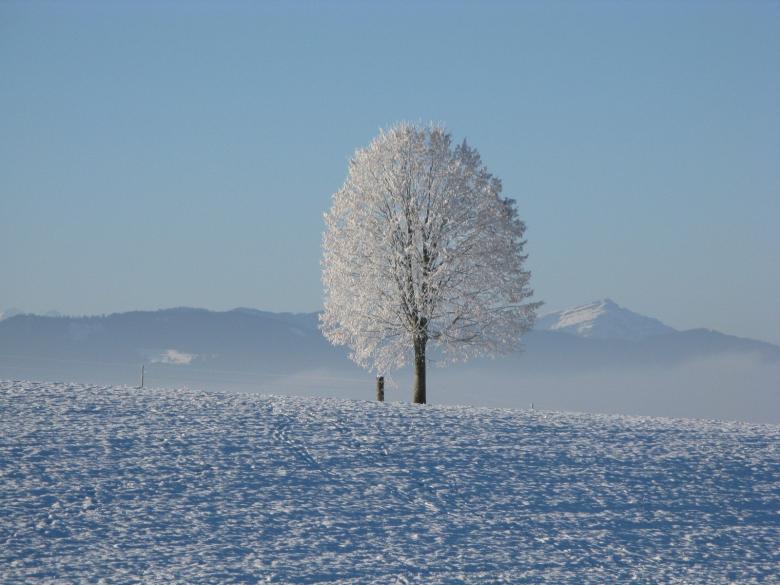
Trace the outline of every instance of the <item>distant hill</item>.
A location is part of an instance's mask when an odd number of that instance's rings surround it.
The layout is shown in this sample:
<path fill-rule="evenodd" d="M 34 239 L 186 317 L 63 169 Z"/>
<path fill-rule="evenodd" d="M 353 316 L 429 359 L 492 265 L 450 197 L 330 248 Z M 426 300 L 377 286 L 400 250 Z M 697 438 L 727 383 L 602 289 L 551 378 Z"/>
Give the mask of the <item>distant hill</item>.
<path fill-rule="evenodd" d="M 534 402 L 565 409 L 766 420 L 765 409 L 780 403 L 780 346 L 703 329 L 678 331 L 656 320 L 633 312 L 608 299 L 540 317 L 536 330 L 524 336 L 524 351 L 496 359 L 481 359 L 443 369 L 430 368 L 432 401 L 515 406 Z M 21 314 L 0 321 L 0 379 L 32 379 L 116 384 L 140 382 L 140 367 L 144 364 L 146 384 L 199 386 L 281 393 L 358 397 L 371 395 L 373 374 L 357 368 L 347 357 L 348 350 L 330 345 L 318 331 L 318 313 L 275 313 L 246 308 L 217 312 L 189 307 L 152 311 L 140 311 L 88 317 L 52 317 Z M 408 371 L 393 373 L 397 398 L 407 399 Z M 695 391 L 709 394 L 709 406 L 697 395 L 696 401 L 680 406 Z M 642 394 L 643 406 L 634 409 L 637 394 Z"/>
<path fill-rule="evenodd" d="M 240 370 L 287 373 L 297 370 L 304 364 L 308 366 L 322 366 L 345 361 L 343 352 L 327 343 L 317 328 L 317 314 L 274 313 L 242 308 L 224 312 L 218 312 L 189 308 L 175 308 L 157 311 L 139 311 L 87 317 L 50 317 L 31 315 L 18 315 L 0 322 L 0 355 L 19 356 L 25 359 L 60 360 L 62 367 L 80 362 L 106 366 L 102 370 L 119 365 L 163 364 L 195 368 L 227 368 Z"/>
<path fill-rule="evenodd" d="M 0 311 L 0 321 L 23 313 L 22 311 L 16 308 L 11 308 Z"/>

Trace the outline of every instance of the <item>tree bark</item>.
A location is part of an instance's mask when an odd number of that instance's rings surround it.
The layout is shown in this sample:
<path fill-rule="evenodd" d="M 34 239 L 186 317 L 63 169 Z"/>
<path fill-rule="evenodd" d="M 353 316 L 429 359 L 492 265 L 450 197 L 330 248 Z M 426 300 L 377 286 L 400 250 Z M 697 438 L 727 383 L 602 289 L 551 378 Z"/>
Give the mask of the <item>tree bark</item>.
<path fill-rule="evenodd" d="M 426 404 L 426 358 L 425 353 L 427 340 L 423 339 L 415 340 L 414 347 L 415 354 L 414 375 L 413 402 L 416 404 Z"/>

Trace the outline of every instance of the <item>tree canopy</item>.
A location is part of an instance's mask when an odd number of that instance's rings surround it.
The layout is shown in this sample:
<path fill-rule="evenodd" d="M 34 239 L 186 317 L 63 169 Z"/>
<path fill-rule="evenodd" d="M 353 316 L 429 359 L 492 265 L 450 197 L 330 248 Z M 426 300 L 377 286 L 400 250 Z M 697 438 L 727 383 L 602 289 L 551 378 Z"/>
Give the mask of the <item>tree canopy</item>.
<path fill-rule="evenodd" d="M 437 361 L 464 360 L 477 355 L 493 355 L 517 349 L 522 334 L 532 327 L 539 304 L 531 302 L 530 273 L 524 267 L 525 224 L 519 219 L 514 200 L 501 197 L 501 181 L 486 170 L 477 151 L 464 141 L 455 147 L 451 135 L 439 125 L 421 127 L 403 123 L 382 131 L 368 146 L 354 152 L 345 184 L 332 196 L 332 206 L 325 216 L 322 265 L 325 302 L 320 326 L 331 343 L 350 346 L 354 362 L 382 373 L 415 360 L 415 402 L 425 402 L 425 374 L 426 350 L 429 344 L 436 350 Z"/>

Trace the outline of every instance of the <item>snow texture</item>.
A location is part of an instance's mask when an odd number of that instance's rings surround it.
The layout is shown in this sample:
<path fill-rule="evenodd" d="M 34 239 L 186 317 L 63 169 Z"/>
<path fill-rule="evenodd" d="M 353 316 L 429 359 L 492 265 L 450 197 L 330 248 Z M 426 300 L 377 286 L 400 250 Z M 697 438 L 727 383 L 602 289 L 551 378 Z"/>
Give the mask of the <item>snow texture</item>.
<path fill-rule="evenodd" d="M 152 363 L 160 363 L 176 365 L 189 365 L 198 356 L 195 354 L 191 354 L 174 349 L 169 349 L 150 359 Z"/>
<path fill-rule="evenodd" d="M 22 382 L 1 382 L 0 391 L 0 580 L 4 583 L 68 582 L 155 583 L 689 583 L 776 583 L 780 557 L 780 427 L 768 425 L 453 407 L 423 407 L 401 404 Z"/>
<path fill-rule="evenodd" d="M 663 335 L 677 331 L 656 319 L 644 316 L 633 312 L 620 306 L 610 299 L 604 299 L 589 304 L 544 315 L 537 320 L 535 329 L 539 330 L 560 331 L 587 338 L 631 340 L 635 341 L 656 335 Z"/>

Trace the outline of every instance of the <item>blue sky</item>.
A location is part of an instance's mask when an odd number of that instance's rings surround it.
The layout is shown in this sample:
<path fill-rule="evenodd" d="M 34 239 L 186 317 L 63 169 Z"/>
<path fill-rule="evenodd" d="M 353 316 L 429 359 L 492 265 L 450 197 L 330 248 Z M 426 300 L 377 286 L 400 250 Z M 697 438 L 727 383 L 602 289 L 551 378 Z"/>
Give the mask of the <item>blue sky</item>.
<path fill-rule="evenodd" d="M 52 3 L 2 2 L 0 16 L 0 308 L 86 314 L 187 305 L 217 309 L 248 306 L 272 310 L 309 311 L 321 308 L 320 239 L 330 195 L 345 179 L 347 158 L 382 127 L 401 120 L 442 122 L 479 149 L 528 224 L 529 262 L 537 295 L 552 310 L 609 296 L 623 305 L 681 328 L 702 326 L 780 343 L 780 4 L 772 2 L 522 3 L 475 2 L 325 3 Z"/>

